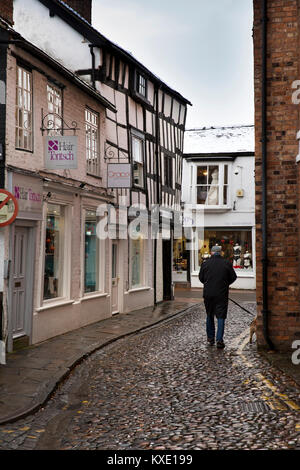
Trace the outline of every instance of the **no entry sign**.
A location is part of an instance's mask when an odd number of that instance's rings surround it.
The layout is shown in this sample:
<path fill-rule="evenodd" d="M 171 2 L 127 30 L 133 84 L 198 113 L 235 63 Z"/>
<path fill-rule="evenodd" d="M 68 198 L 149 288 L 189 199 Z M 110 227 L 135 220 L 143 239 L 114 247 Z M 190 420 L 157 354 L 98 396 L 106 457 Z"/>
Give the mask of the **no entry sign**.
<path fill-rule="evenodd" d="M 0 227 L 6 226 L 12 223 L 13 223 L 17 216 L 18 212 L 18 203 L 15 197 L 9 192 L 3 189 L 0 189 Z"/>

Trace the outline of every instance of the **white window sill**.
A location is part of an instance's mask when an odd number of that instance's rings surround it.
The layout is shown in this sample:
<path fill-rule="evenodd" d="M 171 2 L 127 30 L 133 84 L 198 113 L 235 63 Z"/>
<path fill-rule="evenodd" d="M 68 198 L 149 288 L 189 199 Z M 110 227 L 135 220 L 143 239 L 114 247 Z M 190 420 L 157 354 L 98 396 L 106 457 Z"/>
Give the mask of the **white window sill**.
<path fill-rule="evenodd" d="M 108 293 L 103 293 L 97 292 L 95 293 L 87 294 L 83 296 L 80 300 L 81 302 L 84 301 L 94 299 L 106 297 L 110 296 L 109 295 Z"/>
<path fill-rule="evenodd" d="M 52 299 L 54 300 L 50 302 L 52 303 L 43 304 L 43 306 L 36 309 L 37 312 L 42 312 L 53 308 L 65 306 L 70 305 L 74 303 L 74 300 L 70 300 Z"/>
<path fill-rule="evenodd" d="M 128 294 L 142 291 L 149 290 L 152 288 L 148 286 L 143 286 L 145 287 L 139 287 L 130 289 L 125 293 L 129 293 Z"/>

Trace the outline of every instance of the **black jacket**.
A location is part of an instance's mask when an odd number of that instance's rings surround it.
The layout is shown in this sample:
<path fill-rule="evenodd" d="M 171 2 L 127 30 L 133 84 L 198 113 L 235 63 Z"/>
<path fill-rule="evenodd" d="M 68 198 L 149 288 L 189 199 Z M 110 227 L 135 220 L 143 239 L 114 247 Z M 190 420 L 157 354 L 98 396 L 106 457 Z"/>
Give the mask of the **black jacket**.
<path fill-rule="evenodd" d="M 204 284 L 203 297 L 210 298 L 216 298 L 226 300 L 228 300 L 229 286 L 238 278 L 230 262 L 219 255 L 215 254 L 210 258 L 202 263 L 199 275 L 200 282 Z"/>

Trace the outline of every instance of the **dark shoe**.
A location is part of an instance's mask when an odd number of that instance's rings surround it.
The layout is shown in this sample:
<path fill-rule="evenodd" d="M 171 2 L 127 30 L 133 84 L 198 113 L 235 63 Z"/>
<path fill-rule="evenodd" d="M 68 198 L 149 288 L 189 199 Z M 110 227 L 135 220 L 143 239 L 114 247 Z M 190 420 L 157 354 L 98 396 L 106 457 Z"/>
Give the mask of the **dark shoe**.
<path fill-rule="evenodd" d="M 212 337 L 212 339 L 208 338 L 208 342 L 210 346 L 213 346 L 215 341 Z"/>
<path fill-rule="evenodd" d="M 217 343 L 217 347 L 218 349 L 222 349 L 225 348 L 225 345 L 223 341 L 218 341 Z"/>

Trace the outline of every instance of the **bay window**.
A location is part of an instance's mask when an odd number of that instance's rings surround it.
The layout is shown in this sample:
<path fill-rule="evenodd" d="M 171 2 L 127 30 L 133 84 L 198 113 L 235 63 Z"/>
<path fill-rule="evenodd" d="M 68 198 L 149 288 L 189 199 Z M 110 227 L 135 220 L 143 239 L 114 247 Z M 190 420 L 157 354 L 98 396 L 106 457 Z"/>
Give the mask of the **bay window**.
<path fill-rule="evenodd" d="M 196 171 L 191 173 L 192 183 L 192 189 L 194 196 L 193 198 L 195 203 L 200 205 L 213 207 L 228 206 L 229 204 L 229 189 L 228 166 L 227 164 L 214 164 L 210 165 L 204 164 L 196 166 Z"/>

